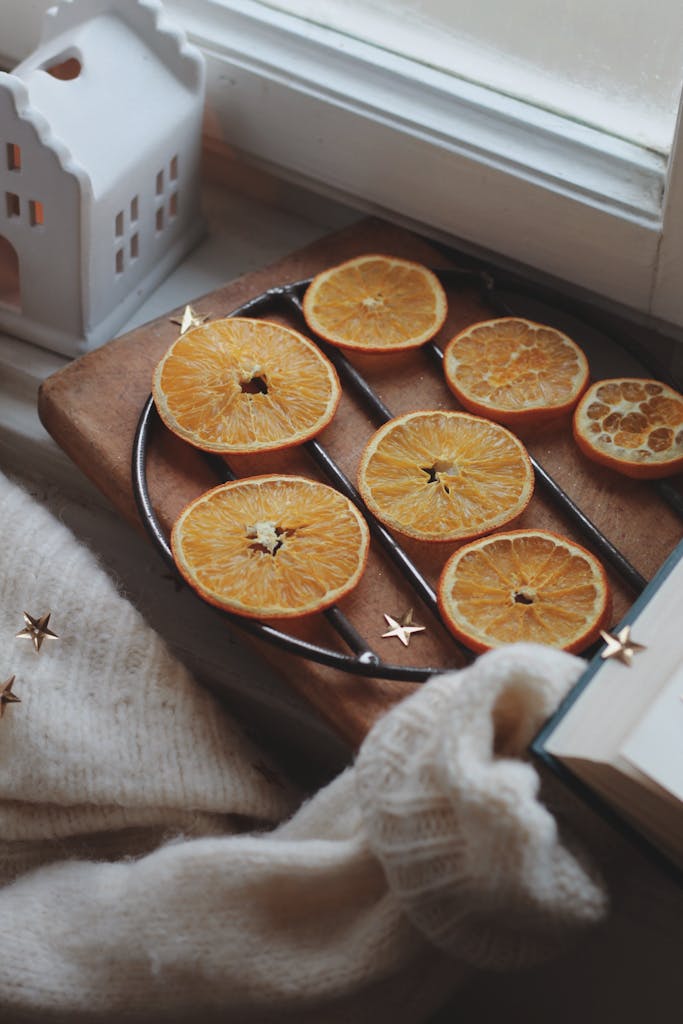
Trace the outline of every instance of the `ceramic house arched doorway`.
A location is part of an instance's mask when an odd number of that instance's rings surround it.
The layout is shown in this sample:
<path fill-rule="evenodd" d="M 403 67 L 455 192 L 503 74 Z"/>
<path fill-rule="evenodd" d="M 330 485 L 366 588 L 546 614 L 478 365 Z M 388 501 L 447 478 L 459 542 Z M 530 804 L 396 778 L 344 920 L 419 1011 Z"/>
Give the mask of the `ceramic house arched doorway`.
<path fill-rule="evenodd" d="M 15 248 L 9 240 L 0 234 L 0 305 L 15 311 L 21 311 L 21 295 L 19 265 L 19 259 Z"/>

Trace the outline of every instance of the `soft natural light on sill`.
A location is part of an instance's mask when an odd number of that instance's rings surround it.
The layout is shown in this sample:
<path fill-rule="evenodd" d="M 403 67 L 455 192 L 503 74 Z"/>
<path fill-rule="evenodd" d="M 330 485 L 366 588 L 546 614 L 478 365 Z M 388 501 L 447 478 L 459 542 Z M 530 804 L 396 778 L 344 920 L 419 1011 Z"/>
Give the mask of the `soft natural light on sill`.
<path fill-rule="evenodd" d="M 515 0 L 514 4 L 493 0 L 265 0 L 266 5 L 339 31 L 436 68 L 556 112 L 664 154 L 671 149 L 683 79 L 683 7 L 678 0 L 603 0 L 598 6 L 591 0 Z"/>

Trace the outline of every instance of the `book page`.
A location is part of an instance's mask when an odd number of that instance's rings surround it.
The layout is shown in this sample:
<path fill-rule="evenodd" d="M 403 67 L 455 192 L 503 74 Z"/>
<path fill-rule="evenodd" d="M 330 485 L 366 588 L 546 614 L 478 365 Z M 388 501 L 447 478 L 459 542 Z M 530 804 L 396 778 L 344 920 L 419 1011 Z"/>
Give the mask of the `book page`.
<path fill-rule="evenodd" d="M 545 741 L 545 749 L 559 758 L 576 757 L 609 764 L 617 758 L 625 741 L 637 723 L 642 720 L 683 660 L 683 558 L 681 558 L 644 607 L 632 625 L 631 638 L 646 648 L 634 654 L 630 667 L 614 659 L 605 660 Z"/>
<path fill-rule="evenodd" d="M 623 743 L 620 752 L 634 766 L 683 803 L 683 664 L 676 671 L 645 714 Z"/>

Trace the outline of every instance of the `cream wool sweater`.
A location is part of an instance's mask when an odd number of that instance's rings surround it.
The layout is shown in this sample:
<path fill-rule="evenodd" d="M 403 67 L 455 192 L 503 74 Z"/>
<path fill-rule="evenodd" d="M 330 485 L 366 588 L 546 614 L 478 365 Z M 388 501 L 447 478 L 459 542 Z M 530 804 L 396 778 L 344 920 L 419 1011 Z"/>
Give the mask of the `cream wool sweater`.
<path fill-rule="evenodd" d="M 509 967 L 535 962 L 605 915 L 605 893 L 580 855 L 564 844 L 551 813 L 538 801 L 536 772 L 518 756 L 583 667 L 578 659 L 546 649 L 521 646 L 483 656 L 470 669 L 433 679 L 379 722 L 365 741 L 354 766 L 298 809 L 296 792 L 258 771 L 264 755 L 251 745 L 215 699 L 200 688 L 117 591 L 89 552 L 27 494 L 0 475 L 0 683 L 13 674 L 19 702 L 7 706 L 0 724 L 0 1020 L 173 1021 L 416 1022 L 426 1020 L 473 967 Z M 61 639 L 46 640 L 38 656 L 26 640 L 15 639 L 24 609 L 36 617 L 52 610 L 50 625 Z"/>

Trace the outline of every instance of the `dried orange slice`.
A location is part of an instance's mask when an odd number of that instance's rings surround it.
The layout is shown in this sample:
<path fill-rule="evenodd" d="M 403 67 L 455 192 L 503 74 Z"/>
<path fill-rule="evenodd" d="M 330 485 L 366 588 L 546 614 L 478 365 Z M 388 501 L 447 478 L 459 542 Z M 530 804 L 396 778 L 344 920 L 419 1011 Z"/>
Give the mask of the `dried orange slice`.
<path fill-rule="evenodd" d="M 597 559 L 578 544 L 544 530 L 517 530 L 486 537 L 461 547 L 445 564 L 438 586 L 439 605 L 446 624 L 457 638 L 476 653 L 517 641 L 537 642 L 577 653 L 599 638 L 600 630 L 607 627 L 611 604 L 609 585 L 603 568 Z"/>
<path fill-rule="evenodd" d="M 350 591 L 359 582 L 367 559 L 369 532 L 365 520 L 348 499 L 329 486 L 299 476 L 265 475 L 227 483 L 202 494 L 183 511 L 172 529 L 171 544 L 177 567 L 189 584 L 208 602 L 247 617 L 286 618 L 305 615 L 326 608 Z"/>
<path fill-rule="evenodd" d="M 337 346 L 371 352 L 382 352 L 417 347 L 433 337 L 443 325 L 447 311 L 446 294 L 435 274 L 420 264 L 389 256 L 372 254 L 354 258 L 319 274 L 313 279 L 304 296 L 303 311 L 307 324 L 316 334 Z"/>
<path fill-rule="evenodd" d="M 467 413 L 447 411 L 421 411 L 402 415 L 388 422 L 372 436 L 362 456 L 359 471 L 359 488 L 368 507 L 384 524 L 414 538 L 430 541 L 454 541 L 482 535 L 508 523 L 523 512 L 533 493 L 534 478 L 530 459 L 522 442 L 504 427 Z"/>
<path fill-rule="evenodd" d="M 157 367 L 153 378 L 153 396 L 161 418 L 169 429 L 200 449 L 221 453 L 269 451 L 298 444 L 314 436 L 330 422 L 338 406 L 341 390 L 335 369 L 314 343 L 297 332 L 274 322 L 243 318 L 229 318 L 211 322 L 190 330 L 175 341 Z"/>
<path fill-rule="evenodd" d="M 448 344 L 444 353 L 444 371 L 448 385 L 464 408 L 512 427 L 539 423 L 572 410 L 588 383 L 589 369 L 585 355 L 572 339 L 556 329 L 521 318 L 501 318 L 475 324 L 458 333 Z"/>
<path fill-rule="evenodd" d="M 631 378 L 615 378 L 597 382 L 588 389 L 575 410 L 573 422 L 574 437 L 578 446 L 588 458 L 632 478 L 651 479 L 672 475 L 683 470 L 683 396 L 665 384 L 654 380 Z"/>

